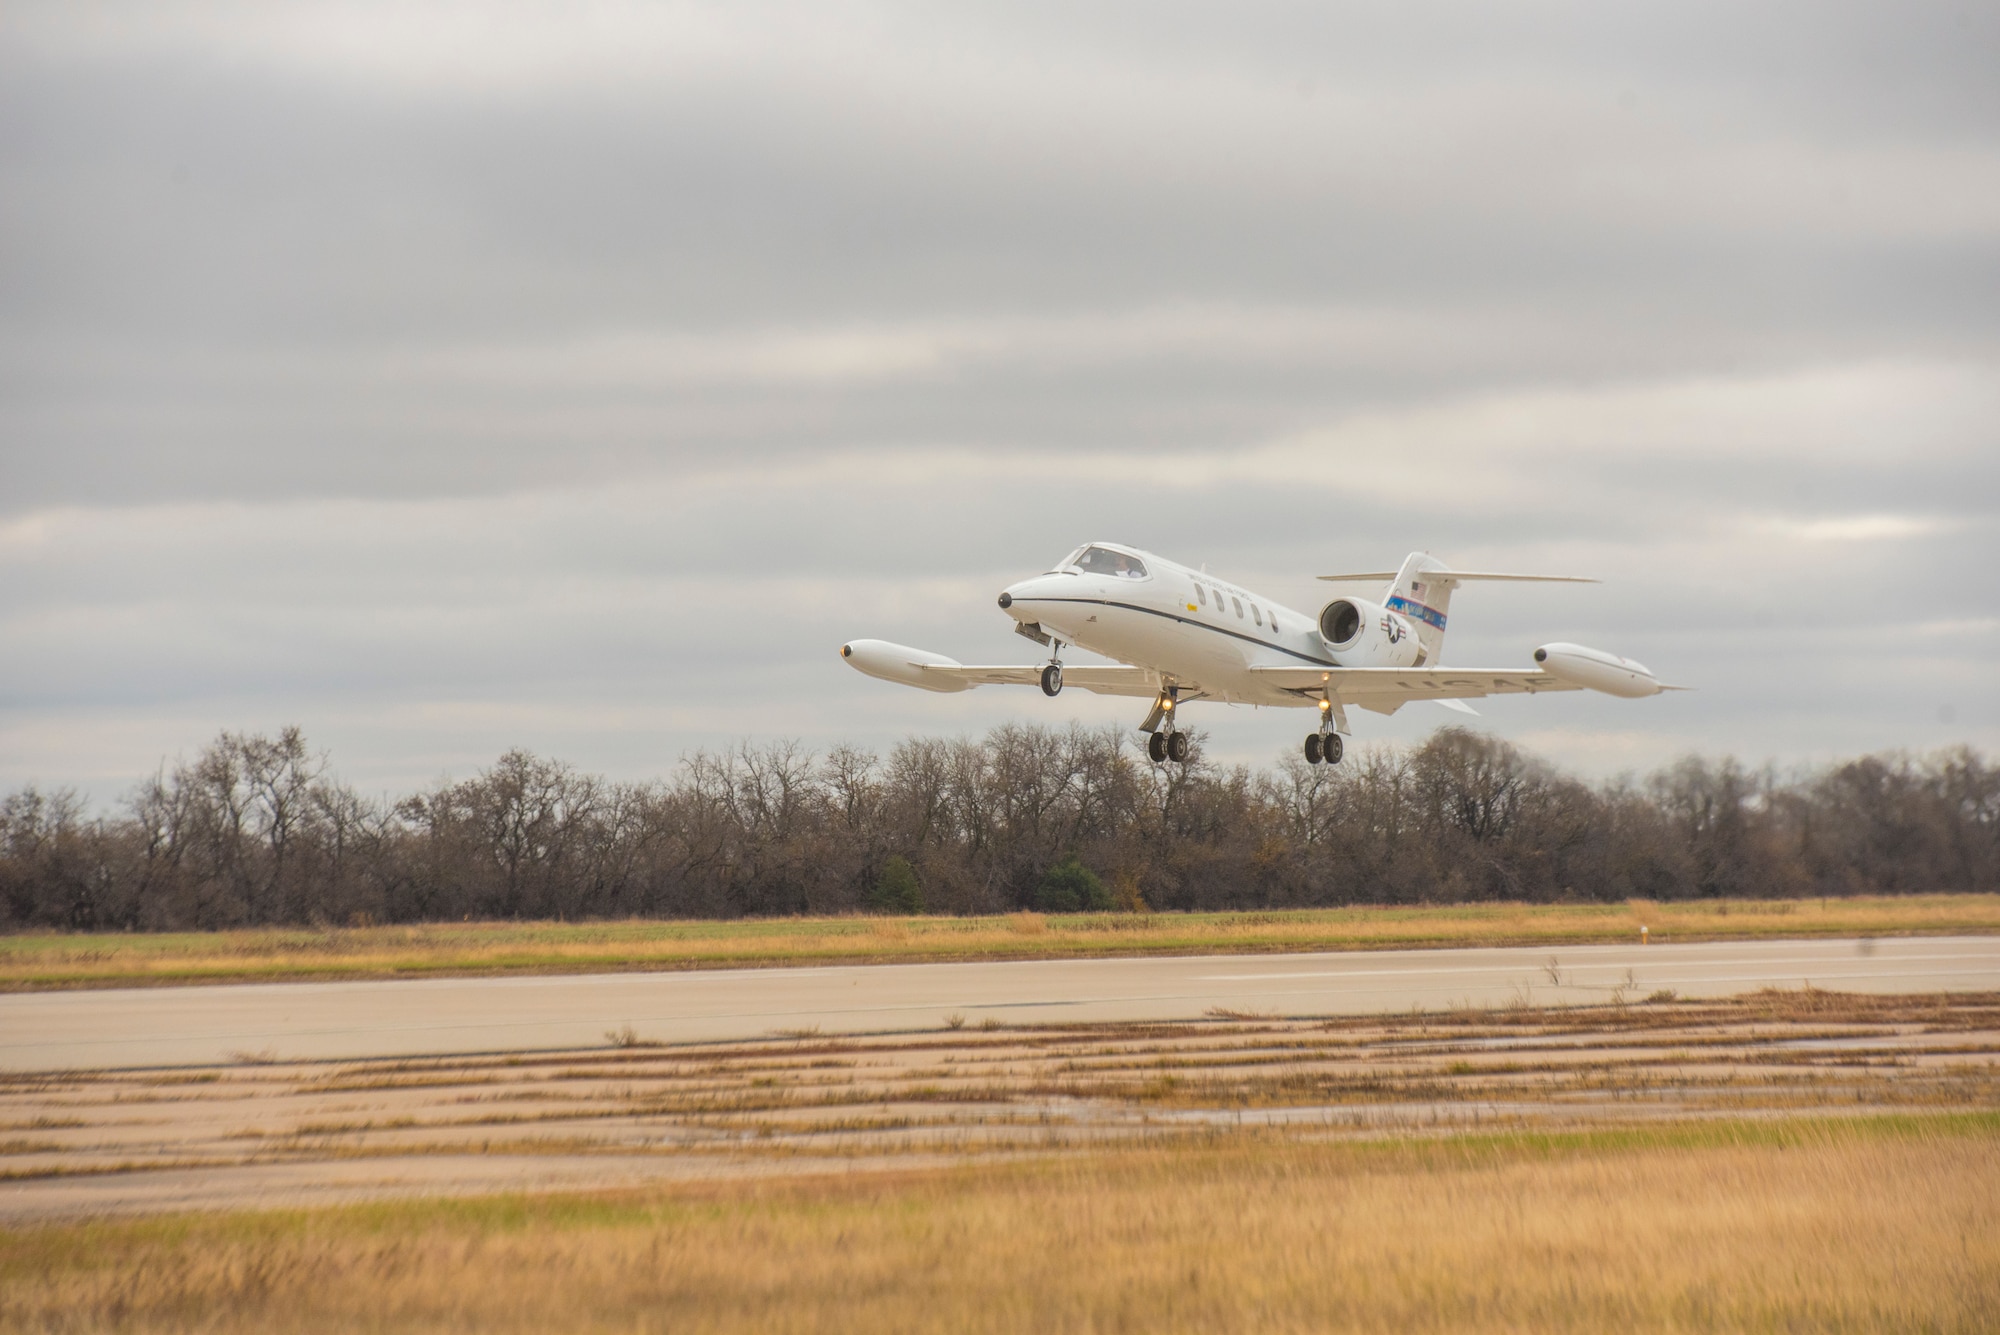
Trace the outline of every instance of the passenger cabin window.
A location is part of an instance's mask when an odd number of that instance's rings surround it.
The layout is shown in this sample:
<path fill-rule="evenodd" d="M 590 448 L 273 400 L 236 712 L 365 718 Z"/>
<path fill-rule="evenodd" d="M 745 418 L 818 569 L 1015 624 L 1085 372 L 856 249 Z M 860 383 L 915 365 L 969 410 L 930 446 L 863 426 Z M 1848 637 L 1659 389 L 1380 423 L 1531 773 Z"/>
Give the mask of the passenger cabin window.
<path fill-rule="evenodd" d="M 1144 564 L 1135 557 L 1108 549 L 1094 546 L 1085 550 L 1075 564 L 1086 573 L 1133 579 L 1145 579 L 1148 573 Z"/>
<path fill-rule="evenodd" d="M 1203 586 L 1196 584 L 1195 588 L 1200 606 L 1207 607 L 1207 596 Z"/>
<path fill-rule="evenodd" d="M 1235 613 L 1241 620 L 1244 616 L 1244 612 L 1243 605 L 1240 599 L 1232 596 L 1231 601 L 1233 605 Z"/>
<path fill-rule="evenodd" d="M 1262 613 L 1254 602 L 1251 605 L 1251 609 L 1255 623 L 1261 627 L 1263 623 Z"/>

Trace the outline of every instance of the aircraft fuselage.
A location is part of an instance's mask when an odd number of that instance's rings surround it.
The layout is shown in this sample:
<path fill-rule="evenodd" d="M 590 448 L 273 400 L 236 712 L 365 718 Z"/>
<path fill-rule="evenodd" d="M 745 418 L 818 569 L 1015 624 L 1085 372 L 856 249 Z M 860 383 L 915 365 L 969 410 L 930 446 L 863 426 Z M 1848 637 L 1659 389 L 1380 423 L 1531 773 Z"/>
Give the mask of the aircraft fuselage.
<path fill-rule="evenodd" d="M 1019 623 L 1036 626 L 1054 639 L 1124 663 L 1147 667 L 1173 680 L 1196 685 L 1211 699 L 1284 706 L 1301 703 L 1293 693 L 1257 682 L 1248 671 L 1254 666 L 1337 666 L 1319 635 L 1314 618 L 1244 588 L 1137 548 L 1115 550 L 1131 559 L 1128 573 L 1085 570 L 1071 565 L 1010 585 L 1001 596 L 1001 606 Z"/>

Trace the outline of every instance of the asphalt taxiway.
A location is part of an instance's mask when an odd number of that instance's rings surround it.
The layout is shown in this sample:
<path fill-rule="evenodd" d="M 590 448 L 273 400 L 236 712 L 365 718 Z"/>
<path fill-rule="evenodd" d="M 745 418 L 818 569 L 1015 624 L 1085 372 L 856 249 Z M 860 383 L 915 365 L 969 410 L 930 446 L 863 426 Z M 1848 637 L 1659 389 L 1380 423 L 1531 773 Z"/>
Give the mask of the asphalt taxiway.
<path fill-rule="evenodd" d="M 1214 1014 L 1306 1016 L 1643 1000 L 1663 991 L 1694 1000 L 1800 986 L 1874 994 L 2000 991 L 2000 936 L 1990 936 L 1126 958 L 272 984 L 25 993 L 0 996 L 0 1071 L 96 1070 L 261 1061 L 399 1057 L 603 1046 L 610 1034 L 666 1044 L 750 1038 L 790 1032 L 863 1033 L 937 1028 L 950 1022 L 1020 1024 L 1189 1019 Z"/>

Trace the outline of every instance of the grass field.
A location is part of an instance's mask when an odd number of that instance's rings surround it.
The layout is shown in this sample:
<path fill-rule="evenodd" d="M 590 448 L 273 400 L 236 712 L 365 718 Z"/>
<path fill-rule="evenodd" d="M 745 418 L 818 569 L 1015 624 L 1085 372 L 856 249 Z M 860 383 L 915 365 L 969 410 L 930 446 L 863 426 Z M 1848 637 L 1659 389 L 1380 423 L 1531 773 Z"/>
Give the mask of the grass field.
<path fill-rule="evenodd" d="M 1203 1020 L 1009 1026 L 945 1021 L 941 1028 L 869 1035 L 778 1034 L 726 1043 L 660 1043 L 615 1030 L 592 1048 L 451 1056 L 286 1062 L 258 1056 L 208 1066 L 0 1073 L 0 1223 L 263 1204 L 332 1205 L 390 1195 L 445 1195 L 882 1171 L 949 1162 L 1208 1142 L 1216 1133 L 1264 1129 L 1315 1142 L 1512 1131 L 1579 1131 L 1755 1117 L 2000 1113 L 2000 994 L 1865 996 L 1804 989 L 1722 999 L 1295 1019 L 1217 1013 Z"/>
<path fill-rule="evenodd" d="M 1989 1112 L 1834 1121 L 1731 1122 L 1548 1134 L 1512 1133 L 1322 1145 L 1263 1133 L 1218 1134 L 1204 1142 L 875 1176 L 688 1185 L 634 1192 L 391 1203 L 291 1213 L 227 1213 L 0 1231 L 0 1329 L 12 1331 L 929 1331 L 1990 1331 L 2000 1327 L 2000 1118 Z"/>
<path fill-rule="evenodd" d="M 1015 915 L 977 918 L 915 917 L 467 924 L 163 934 L 25 934 L 0 937 L 0 990 L 280 980 L 393 977 L 1170 954 L 1633 942 L 1644 925 L 1655 942 L 1792 937 L 2000 932 L 2000 895 L 1935 895 L 1809 900 L 1543 905 L 1501 904 L 1200 914 Z"/>
<path fill-rule="evenodd" d="M 657 1044 L 616 1032 L 595 1048 L 517 1054 L 9 1074 L 0 1083 L 0 1287 L 0 1331 L 620 1331 L 1987 1331 L 2000 1322 L 2000 995 L 1861 996 L 1805 989 L 1712 1000 L 1286 1020 L 1223 1013 L 1201 1022 L 944 1027 L 889 1035 L 782 1034 L 730 1044 Z"/>

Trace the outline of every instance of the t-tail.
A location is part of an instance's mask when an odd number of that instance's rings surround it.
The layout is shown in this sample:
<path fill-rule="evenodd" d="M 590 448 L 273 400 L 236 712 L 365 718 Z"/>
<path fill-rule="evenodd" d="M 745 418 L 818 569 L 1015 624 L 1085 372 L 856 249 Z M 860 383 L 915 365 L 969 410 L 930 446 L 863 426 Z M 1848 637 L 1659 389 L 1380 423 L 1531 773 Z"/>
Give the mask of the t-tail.
<path fill-rule="evenodd" d="M 1382 606 L 1404 617 L 1414 629 L 1421 651 L 1415 666 L 1438 666 L 1453 590 L 1462 582 L 1549 582 L 1594 583 L 1599 581 L 1578 576 L 1556 576 L 1455 570 L 1426 552 L 1412 552 L 1393 575 L 1386 572 L 1320 576 L 1324 580 L 1347 583 L 1389 579 Z"/>

